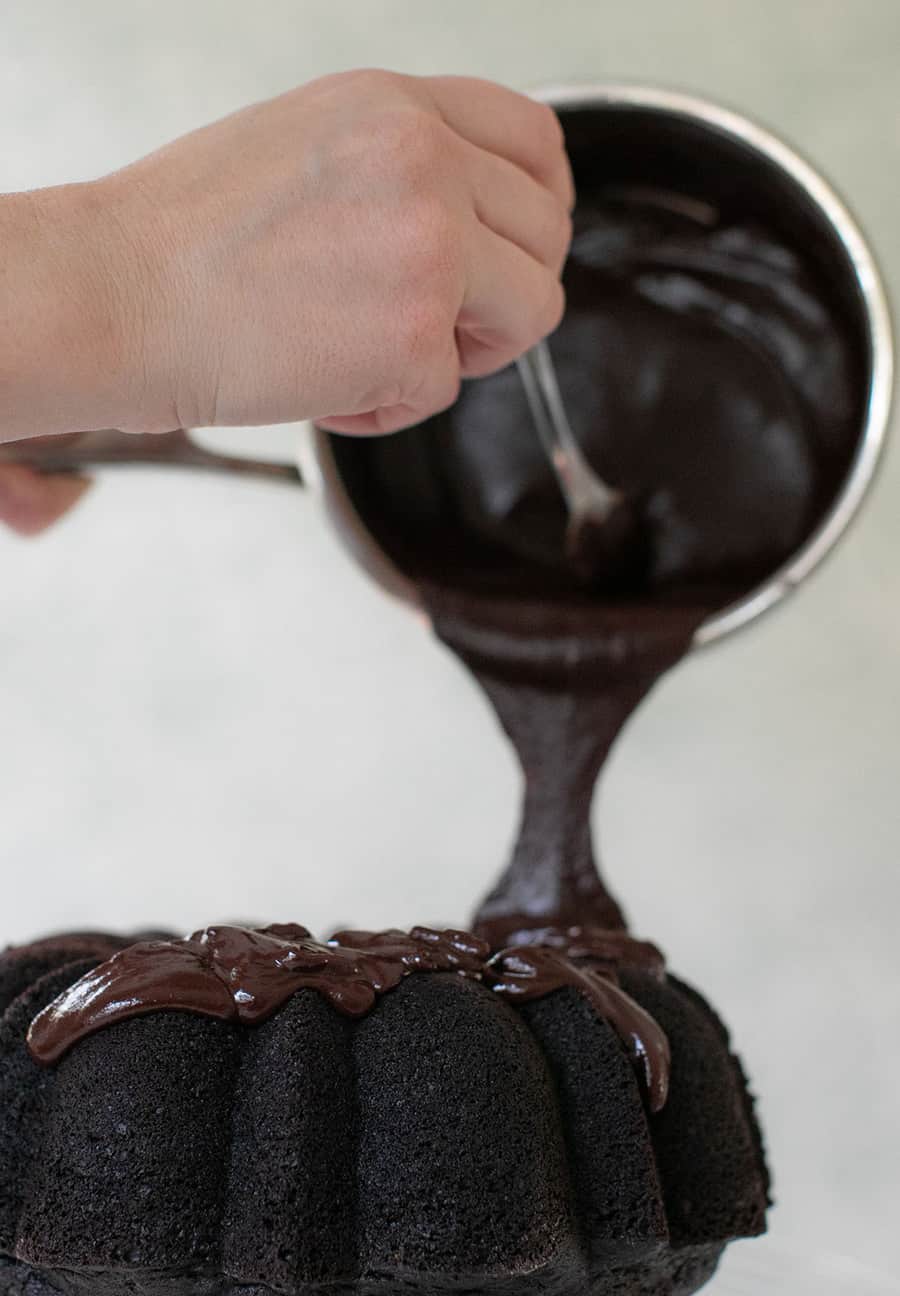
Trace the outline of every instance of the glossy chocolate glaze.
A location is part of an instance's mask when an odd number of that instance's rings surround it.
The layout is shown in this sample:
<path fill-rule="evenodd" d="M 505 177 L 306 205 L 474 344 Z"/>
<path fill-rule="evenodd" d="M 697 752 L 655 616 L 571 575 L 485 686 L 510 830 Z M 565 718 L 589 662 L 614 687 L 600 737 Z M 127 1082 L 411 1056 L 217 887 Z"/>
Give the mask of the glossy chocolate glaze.
<path fill-rule="evenodd" d="M 604 962 L 595 965 L 589 957 L 584 961 L 574 958 L 568 951 L 539 944 L 529 944 L 511 948 L 498 954 L 486 968 L 487 980 L 494 990 L 515 1000 L 526 1001 L 544 996 L 558 989 L 572 987 L 586 998 L 600 1018 L 611 1025 L 625 1045 L 641 1077 L 651 1112 L 659 1112 L 665 1104 L 668 1092 L 671 1057 L 668 1041 L 656 1021 L 617 985 L 614 971 Z"/>
<path fill-rule="evenodd" d="M 181 1011 L 253 1027 L 274 1015 L 299 989 L 313 989 L 341 1013 L 355 1018 L 368 1012 L 379 998 L 413 973 L 446 972 L 481 981 L 498 993 L 523 1002 L 571 986 L 580 992 L 619 1035 L 636 1066 L 651 1109 L 657 1112 L 665 1102 L 669 1070 L 669 1045 L 659 1026 L 618 984 L 618 967 L 639 968 L 659 977 L 663 974 L 659 950 L 619 933 L 553 930 L 540 933 L 541 942 L 512 947 L 492 957 L 486 942 L 466 932 L 415 927 L 409 932 L 342 931 L 325 944 L 315 941 L 305 927 L 288 924 L 257 929 L 229 926 L 206 928 L 183 940 L 152 940 L 128 946 L 85 975 L 35 1018 L 28 1033 L 28 1048 L 35 1061 L 47 1066 L 57 1064 L 78 1042 L 115 1023 L 159 1011 Z"/>
<path fill-rule="evenodd" d="M 761 226 L 705 201 L 630 185 L 589 195 L 576 212 L 576 234 L 565 277 L 569 307 L 550 346 L 573 429 L 596 472 L 626 493 L 639 523 L 625 538 L 617 566 L 604 584 L 589 589 L 566 551 L 564 502 L 533 427 L 515 367 L 465 387 L 456 407 L 416 430 L 371 443 L 333 441 L 335 459 L 354 505 L 380 544 L 418 585 L 437 633 L 480 681 L 518 755 L 526 781 L 521 826 L 510 866 L 476 917 L 475 929 L 498 948 L 517 930 L 550 925 L 621 926 L 623 914 L 599 877 L 591 847 L 590 808 L 596 778 L 621 727 L 653 685 L 688 649 L 701 622 L 770 575 L 806 539 L 829 504 L 845 471 L 859 411 L 855 352 L 849 328 L 813 261 Z"/>
<path fill-rule="evenodd" d="M 412 971 L 452 971 L 479 976 L 490 951 L 483 941 L 466 933 L 415 927 L 408 935 L 396 930 L 382 933 L 342 933 L 327 945 L 315 941 L 305 927 L 286 923 L 259 929 L 232 926 L 210 927 L 181 940 L 146 941 L 129 946 L 86 975 L 35 1019 L 29 1033 L 29 1048 L 35 1059 L 47 1064 L 55 1063 L 80 1039 L 116 1021 L 161 1010 L 180 1010 L 252 1026 L 272 1016 L 298 989 L 314 988 L 341 1012 L 356 1017 L 369 1011 L 379 994 L 393 988 Z"/>

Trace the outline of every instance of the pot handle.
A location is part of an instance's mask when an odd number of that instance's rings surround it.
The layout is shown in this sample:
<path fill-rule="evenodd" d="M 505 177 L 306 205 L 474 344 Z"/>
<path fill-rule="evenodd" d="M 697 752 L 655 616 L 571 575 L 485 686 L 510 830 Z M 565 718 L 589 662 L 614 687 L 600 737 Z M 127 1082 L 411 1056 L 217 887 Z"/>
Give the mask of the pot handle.
<path fill-rule="evenodd" d="M 293 464 L 264 461 L 217 453 L 206 449 L 195 443 L 183 429 L 157 434 L 132 434 L 114 430 L 102 430 L 33 438 L 0 445 L 0 464 L 11 463 L 26 465 L 44 473 L 61 473 L 78 472 L 101 466 L 142 465 L 208 470 L 284 481 L 304 485 L 300 470 Z"/>

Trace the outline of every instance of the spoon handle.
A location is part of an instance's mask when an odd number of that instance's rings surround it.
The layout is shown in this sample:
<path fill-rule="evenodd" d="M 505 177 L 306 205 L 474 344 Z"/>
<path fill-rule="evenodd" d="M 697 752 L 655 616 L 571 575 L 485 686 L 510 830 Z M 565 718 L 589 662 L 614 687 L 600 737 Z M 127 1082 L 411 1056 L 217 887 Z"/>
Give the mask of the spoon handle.
<path fill-rule="evenodd" d="M 556 475 L 570 513 L 576 514 L 596 507 L 600 498 L 606 493 L 610 508 L 618 498 L 617 493 L 598 477 L 584 455 L 569 422 L 559 388 L 551 355 L 546 341 L 541 340 L 516 362 L 538 434 Z"/>
<path fill-rule="evenodd" d="M 0 445 L 0 462 L 26 465 L 44 473 L 80 472 L 95 467 L 113 465 L 143 465 L 210 470 L 303 484 L 299 469 L 291 464 L 251 459 L 209 451 L 197 444 L 182 430 L 150 435 L 136 435 L 114 430 L 102 430 L 36 438 Z"/>

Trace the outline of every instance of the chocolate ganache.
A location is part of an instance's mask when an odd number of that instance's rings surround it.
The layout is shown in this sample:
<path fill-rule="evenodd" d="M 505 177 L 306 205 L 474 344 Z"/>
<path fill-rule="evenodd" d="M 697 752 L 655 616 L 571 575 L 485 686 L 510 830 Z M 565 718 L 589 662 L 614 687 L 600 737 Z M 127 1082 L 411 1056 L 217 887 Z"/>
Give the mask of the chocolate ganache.
<path fill-rule="evenodd" d="M 181 1011 L 252 1027 L 269 1019 L 299 990 L 310 989 L 322 995 L 336 1010 L 354 1018 L 370 1011 L 378 998 L 413 973 L 448 972 L 479 980 L 499 994 L 524 1002 L 573 986 L 617 1032 L 635 1064 L 652 1112 L 664 1107 L 668 1090 L 670 1059 L 668 1040 L 653 1018 L 619 987 L 618 967 L 641 969 L 662 978 L 663 961 L 656 947 L 618 933 L 556 930 L 540 933 L 540 943 L 509 948 L 493 956 L 486 942 L 466 932 L 416 927 L 409 932 L 340 931 L 325 945 L 314 940 L 305 926 L 282 924 L 256 929 L 226 925 L 204 929 L 183 940 L 168 939 L 139 942 L 120 951 L 81 978 L 35 1018 L 27 1035 L 31 1056 L 42 1065 L 54 1065 L 81 1040 L 117 1022 L 160 1011 Z"/>
<path fill-rule="evenodd" d="M 759 224 L 692 197 L 631 186 L 589 194 L 576 211 L 576 232 L 565 276 L 568 312 L 550 344 L 570 422 L 595 471 L 628 496 L 637 524 L 624 530 L 619 562 L 591 587 L 566 550 L 564 502 L 534 429 L 515 367 L 465 386 L 455 407 L 418 428 L 376 442 L 331 438 L 335 461 L 353 505 L 378 543 L 418 588 L 438 635 L 475 674 L 516 750 L 526 781 L 519 837 L 508 870 L 477 915 L 475 929 L 497 949 L 535 926 L 621 927 L 624 916 L 599 877 L 591 845 L 590 810 L 596 778 L 621 727 L 659 677 L 684 655 L 702 621 L 770 576 L 811 534 L 842 480 L 858 414 L 857 358 L 850 329 L 814 262 Z"/>

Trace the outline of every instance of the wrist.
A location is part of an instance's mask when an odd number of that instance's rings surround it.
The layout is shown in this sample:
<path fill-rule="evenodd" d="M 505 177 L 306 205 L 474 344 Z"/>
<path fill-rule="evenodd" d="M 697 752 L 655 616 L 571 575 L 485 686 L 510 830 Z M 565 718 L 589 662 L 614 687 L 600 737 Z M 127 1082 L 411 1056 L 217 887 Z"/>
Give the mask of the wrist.
<path fill-rule="evenodd" d="M 114 184 L 102 181 L 57 187 L 0 199 L 0 435 L 0 440 L 118 426 L 131 430 L 149 430 L 159 417 L 149 413 L 143 333 L 150 287 L 147 259 L 137 254 L 121 216 L 121 205 Z"/>

